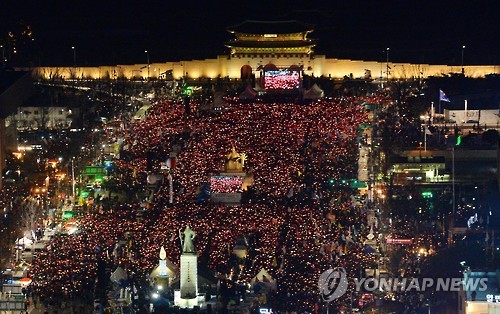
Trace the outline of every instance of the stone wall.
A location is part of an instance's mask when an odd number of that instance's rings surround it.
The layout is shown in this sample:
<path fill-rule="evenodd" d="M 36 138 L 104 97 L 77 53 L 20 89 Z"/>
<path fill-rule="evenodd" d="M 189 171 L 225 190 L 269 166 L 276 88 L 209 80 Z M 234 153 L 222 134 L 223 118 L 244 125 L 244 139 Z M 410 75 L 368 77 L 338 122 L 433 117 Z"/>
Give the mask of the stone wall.
<path fill-rule="evenodd" d="M 334 78 L 339 78 L 352 75 L 353 78 L 363 78 L 369 72 L 372 78 L 386 78 L 387 62 L 361 61 L 345 59 L 327 58 L 323 55 L 318 55 L 310 57 L 306 55 L 294 55 L 285 57 L 277 55 L 267 55 L 267 57 L 256 56 L 252 57 L 237 57 L 219 56 L 215 59 L 196 60 L 160 63 L 153 63 L 149 65 L 149 78 L 160 78 L 166 71 L 172 71 L 173 78 L 178 79 L 184 76 L 192 79 L 226 77 L 233 78 L 240 78 L 241 67 L 245 65 L 251 66 L 254 72 L 258 72 L 257 67 L 272 63 L 279 67 L 288 67 L 292 65 L 302 65 L 306 74 L 317 76 L 324 76 Z M 67 79 L 75 78 L 82 79 L 115 78 L 124 77 L 129 79 L 134 78 L 148 79 L 148 64 L 134 64 L 130 65 L 98 66 L 94 67 L 36 67 L 31 69 L 34 76 L 49 79 L 55 77 Z M 401 78 L 439 76 L 445 74 L 461 72 L 461 66 L 397 63 L 389 62 L 390 71 L 389 78 Z M 466 77 L 483 77 L 488 74 L 498 73 L 499 69 L 493 65 L 485 65 L 481 66 L 464 66 Z M 259 73 L 255 75 L 259 78 Z"/>

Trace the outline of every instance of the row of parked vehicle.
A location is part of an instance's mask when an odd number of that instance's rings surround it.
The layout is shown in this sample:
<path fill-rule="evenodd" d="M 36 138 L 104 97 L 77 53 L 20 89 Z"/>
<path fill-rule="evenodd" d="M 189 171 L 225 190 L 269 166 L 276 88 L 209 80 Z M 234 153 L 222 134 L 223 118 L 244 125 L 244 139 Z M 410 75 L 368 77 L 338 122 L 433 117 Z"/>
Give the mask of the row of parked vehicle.
<path fill-rule="evenodd" d="M 51 229 L 45 229 L 42 239 L 33 241 L 32 239 L 24 238 L 18 241 L 15 246 L 16 258 L 23 260 L 29 263 L 32 263 L 39 253 L 44 249 L 45 249 L 51 240 L 55 235 L 55 230 Z"/>

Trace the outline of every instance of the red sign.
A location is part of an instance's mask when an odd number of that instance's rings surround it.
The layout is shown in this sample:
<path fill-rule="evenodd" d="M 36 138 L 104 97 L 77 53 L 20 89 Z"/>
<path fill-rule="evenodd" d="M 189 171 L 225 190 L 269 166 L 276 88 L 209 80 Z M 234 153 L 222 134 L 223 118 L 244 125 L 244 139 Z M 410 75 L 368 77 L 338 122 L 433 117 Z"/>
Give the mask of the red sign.
<path fill-rule="evenodd" d="M 412 244 L 413 239 L 401 239 L 387 238 L 386 241 L 387 244 Z"/>

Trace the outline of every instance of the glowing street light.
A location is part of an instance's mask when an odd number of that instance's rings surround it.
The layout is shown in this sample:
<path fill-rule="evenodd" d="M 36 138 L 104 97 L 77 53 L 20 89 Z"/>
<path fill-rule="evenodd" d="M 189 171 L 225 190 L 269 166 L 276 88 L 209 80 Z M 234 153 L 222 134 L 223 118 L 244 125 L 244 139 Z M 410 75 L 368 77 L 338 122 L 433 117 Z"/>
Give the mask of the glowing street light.
<path fill-rule="evenodd" d="M 73 51 L 73 62 L 74 60 L 73 65 L 75 68 L 76 66 L 76 48 L 77 47 L 73 46 L 71 48 Z"/>
<path fill-rule="evenodd" d="M 386 49 L 386 70 L 387 82 L 389 79 L 389 68 L 390 70 L 389 63 L 389 53 L 390 49 L 388 46 Z"/>
<path fill-rule="evenodd" d="M 146 53 L 147 57 L 147 77 L 149 81 L 150 71 L 150 63 L 149 54 L 148 50 L 143 51 Z"/>
<path fill-rule="evenodd" d="M 464 51 L 466 47 L 465 45 L 462 46 L 461 61 L 461 69 L 463 75 L 464 73 Z"/>
<path fill-rule="evenodd" d="M 2 68 L 6 67 L 5 66 L 5 47 L 2 45 L 0 45 L 0 47 L 2 50 Z"/>

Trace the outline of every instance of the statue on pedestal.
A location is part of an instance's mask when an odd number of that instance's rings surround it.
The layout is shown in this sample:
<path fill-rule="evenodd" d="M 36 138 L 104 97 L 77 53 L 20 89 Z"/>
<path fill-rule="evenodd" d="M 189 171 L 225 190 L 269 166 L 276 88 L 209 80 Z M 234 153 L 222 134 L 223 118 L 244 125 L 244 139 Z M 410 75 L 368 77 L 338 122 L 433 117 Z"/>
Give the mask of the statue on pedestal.
<path fill-rule="evenodd" d="M 181 230 L 179 230 L 179 236 L 181 241 L 182 249 L 182 253 L 195 253 L 195 247 L 194 249 L 193 239 L 195 238 L 196 234 L 188 225 L 182 234 Z M 184 233 L 184 237 L 182 236 Z"/>
<path fill-rule="evenodd" d="M 181 308 L 189 308 L 191 309 L 200 305 L 201 300 L 204 300 L 204 296 L 199 297 L 198 290 L 198 273 L 197 269 L 198 265 L 197 260 L 198 257 L 193 244 L 193 239 L 195 238 L 196 234 L 188 225 L 183 232 L 179 229 L 179 234 L 182 246 L 182 253 L 180 257 L 180 289 L 174 291 L 174 304 Z"/>
<path fill-rule="evenodd" d="M 226 155 L 225 160 L 225 171 L 228 172 L 243 172 L 243 168 L 247 157 L 245 153 L 240 153 L 236 152 L 235 147 L 233 146 L 230 153 Z"/>

